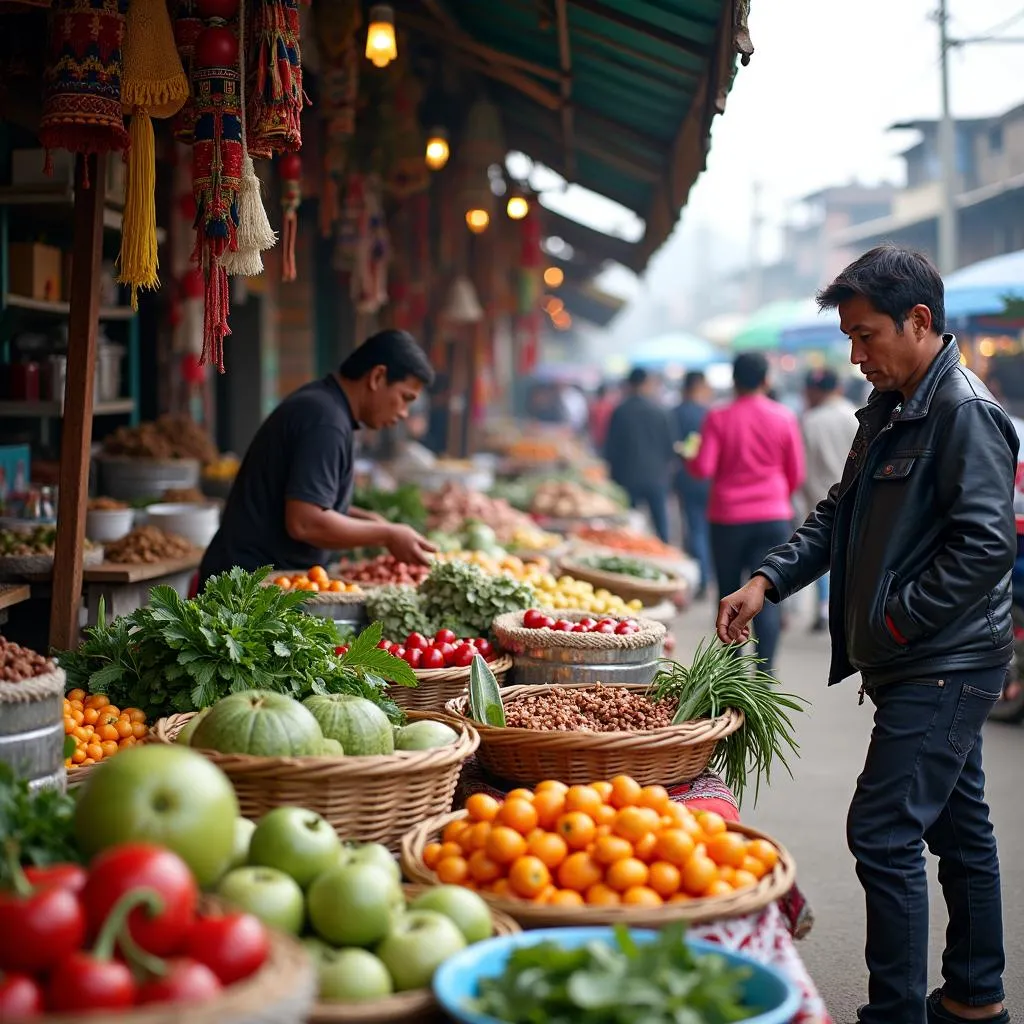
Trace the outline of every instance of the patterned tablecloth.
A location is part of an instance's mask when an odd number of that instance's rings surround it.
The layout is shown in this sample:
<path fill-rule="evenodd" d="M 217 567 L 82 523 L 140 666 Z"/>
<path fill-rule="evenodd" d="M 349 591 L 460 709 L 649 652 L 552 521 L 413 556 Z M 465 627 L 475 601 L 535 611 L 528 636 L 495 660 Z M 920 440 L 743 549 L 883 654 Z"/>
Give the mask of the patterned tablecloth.
<path fill-rule="evenodd" d="M 808 933 L 813 923 L 810 908 L 796 886 L 786 897 L 754 914 L 691 927 L 695 936 L 744 953 L 783 972 L 804 994 L 802 1006 L 791 1024 L 832 1024 L 832 1019 L 796 948 L 795 941 Z M 739 814 L 734 796 L 718 775 L 707 772 L 688 784 L 669 788 L 672 799 L 687 803 L 694 807 L 719 813 L 727 820 L 739 821 Z M 459 808 L 473 792 L 488 792 L 498 798 L 514 786 L 485 774 L 472 758 L 464 768 L 454 804 Z"/>

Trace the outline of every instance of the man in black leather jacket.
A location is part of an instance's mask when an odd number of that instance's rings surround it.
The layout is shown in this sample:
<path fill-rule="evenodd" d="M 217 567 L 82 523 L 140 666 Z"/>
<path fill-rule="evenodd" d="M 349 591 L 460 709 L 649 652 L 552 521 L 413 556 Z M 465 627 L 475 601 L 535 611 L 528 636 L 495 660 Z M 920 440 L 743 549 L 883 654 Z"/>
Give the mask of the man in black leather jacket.
<path fill-rule="evenodd" d="M 838 308 L 842 330 L 851 340 L 851 359 L 873 386 L 843 476 L 786 545 L 773 549 L 748 584 L 721 602 L 717 629 L 723 642 L 745 642 L 751 621 L 767 600 L 780 602 L 831 569 L 830 629 L 833 650 L 829 684 L 859 671 L 863 690 L 875 706 L 872 738 L 848 817 L 848 840 L 866 896 L 869 1002 L 858 1011 L 863 1024 L 936 1024 L 969 1020 L 1010 1021 L 1002 1002 L 1004 957 L 998 859 L 983 786 L 981 727 L 1000 693 L 1012 645 L 1010 573 L 1016 556 L 1013 493 L 1018 442 L 1012 423 L 978 378 L 962 366 L 955 338 L 945 334 L 942 278 L 924 256 L 885 245 L 854 261 L 819 297 L 821 308 Z M 927 996 L 928 902 L 923 843 L 939 858 L 939 876 L 949 913 L 942 988 Z"/>

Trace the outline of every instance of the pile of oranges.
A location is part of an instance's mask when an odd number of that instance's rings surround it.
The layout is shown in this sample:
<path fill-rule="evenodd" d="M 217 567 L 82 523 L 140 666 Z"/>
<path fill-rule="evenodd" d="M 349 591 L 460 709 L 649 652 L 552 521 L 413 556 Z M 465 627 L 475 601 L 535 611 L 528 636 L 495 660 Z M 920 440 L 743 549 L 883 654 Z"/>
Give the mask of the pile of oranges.
<path fill-rule="evenodd" d="M 76 745 L 73 754 L 64 761 L 68 770 L 97 763 L 140 741 L 148 732 L 144 712 L 136 708 L 118 709 L 103 695 L 87 695 L 82 689 L 72 689 L 64 699 L 64 735 L 74 737 Z"/>
<path fill-rule="evenodd" d="M 284 575 L 274 578 L 273 582 L 280 588 L 284 590 L 295 590 L 316 593 L 356 593 L 360 591 L 360 587 L 353 583 L 347 583 L 341 580 L 332 580 L 326 570 L 321 566 L 313 566 L 308 572 L 290 576 Z"/>
<path fill-rule="evenodd" d="M 570 786 L 549 779 L 532 789 L 515 789 L 502 802 L 484 793 L 473 794 L 466 802 L 467 816 L 447 825 L 438 841 L 424 848 L 424 862 L 443 883 L 460 885 L 502 897 L 517 897 L 552 906 L 627 906 L 654 907 L 698 898 L 724 896 L 754 885 L 774 868 L 780 855 L 772 843 L 728 830 L 723 817 L 712 812 L 696 812 L 672 801 L 663 786 L 642 786 L 624 774 L 609 781 Z"/>

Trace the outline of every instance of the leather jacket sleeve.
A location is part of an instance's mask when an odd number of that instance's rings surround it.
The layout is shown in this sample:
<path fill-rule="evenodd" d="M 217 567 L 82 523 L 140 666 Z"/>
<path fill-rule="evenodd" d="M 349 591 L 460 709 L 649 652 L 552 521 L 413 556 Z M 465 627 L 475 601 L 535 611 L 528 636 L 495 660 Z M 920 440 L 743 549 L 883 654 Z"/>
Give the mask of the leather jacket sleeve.
<path fill-rule="evenodd" d="M 1016 452 L 1007 432 L 1012 429 L 1003 411 L 988 401 L 966 401 L 950 414 L 950 421 L 936 449 L 940 465 L 935 513 L 946 525 L 946 542 L 941 552 L 913 578 L 888 597 L 885 610 L 907 643 L 935 634 L 994 589 L 1011 570 L 1016 556 L 1016 535 L 1013 508 L 1013 498 Z"/>
<path fill-rule="evenodd" d="M 836 483 L 818 504 L 788 542 L 771 550 L 755 574 L 764 576 L 771 582 L 772 588 L 766 595 L 770 601 L 780 602 L 809 584 L 829 570 L 832 534 L 840 485 Z"/>

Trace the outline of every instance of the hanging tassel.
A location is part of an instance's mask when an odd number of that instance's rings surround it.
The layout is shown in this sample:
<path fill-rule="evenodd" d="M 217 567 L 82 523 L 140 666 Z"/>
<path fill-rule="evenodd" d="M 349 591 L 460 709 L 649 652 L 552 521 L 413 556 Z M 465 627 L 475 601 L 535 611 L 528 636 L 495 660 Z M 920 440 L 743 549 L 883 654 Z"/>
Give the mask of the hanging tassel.
<path fill-rule="evenodd" d="M 296 280 L 297 275 L 296 260 L 297 212 L 301 202 L 301 185 L 302 167 L 301 160 L 297 153 L 289 152 L 279 157 L 278 166 L 282 189 L 281 200 L 283 211 L 282 241 L 284 250 L 282 256 L 282 281 L 289 282 Z"/>
<path fill-rule="evenodd" d="M 243 163 L 243 173 L 237 202 L 238 208 L 237 249 L 226 253 L 219 263 L 230 275 L 247 276 L 256 276 L 262 273 L 264 268 L 261 253 L 273 247 L 277 241 L 277 234 L 272 229 L 262 199 L 261 184 L 250 156 L 245 156 Z"/>
<path fill-rule="evenodd" d="M 295 250 L 297 233 L 297 212 L 290 210 L 284 213 L 282 231 L 283 252 L 282 259 L 282 280 L 286 282 L 296 281 L 297 275 Z"/>
<path fill-rule="evenodd" d="M 131 309 L 138 310 L 138 288 L 153 289 L 159 287 L 159 270 L 155 199 L 155 139 L 152 121 L 147 110 L 135 110 L 130 123 L 130 146 L 126 179 L 126 192 L 123 219 L 121 251 L 118 260 L 118 283 L 130 286 Z"/>

